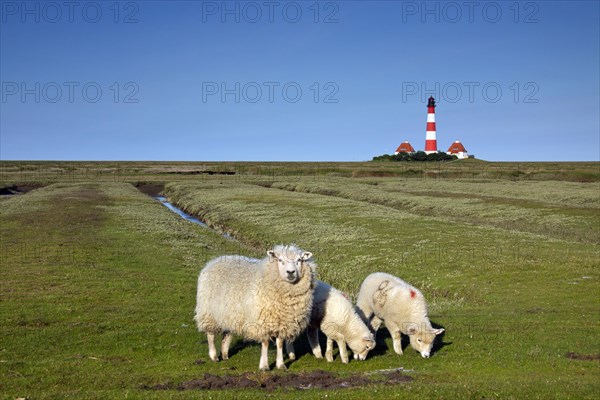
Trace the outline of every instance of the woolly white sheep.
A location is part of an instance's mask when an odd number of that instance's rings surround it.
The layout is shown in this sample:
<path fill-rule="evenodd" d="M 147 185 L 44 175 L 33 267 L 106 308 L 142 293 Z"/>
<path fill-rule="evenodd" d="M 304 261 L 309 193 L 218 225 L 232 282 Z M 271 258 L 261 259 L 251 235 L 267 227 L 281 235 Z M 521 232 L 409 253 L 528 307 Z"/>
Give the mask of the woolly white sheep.
<path fill-rule="evenodd" d="M 422 357 L 429 358 L 435 337 L 442 333 L 445 329 L 433 329 L 429 320 L 426 302 L 422 293 L 417 289 L 397 277 L 384 273 L 373 273 L 363 280 L 357 300 L 357 306 L 362 314 L 363 319 L 370 324 L 371 328 L 375 334 L 383 320 L 392 337 L 394 350 L 398 354 L 403 355 L 401 343 L 401 333 L 409 336 L 411 346 L 420 353 Z"/>
<path fill-rule="evenodd" d="M 221 256 L 207 263 L 200 273 L 198 279 L 197 302 L 194 319 L 200 332 L 205 332 L 208 340 L 209 354 L 212 361 L 219 361 L 214 341 L 215 334 L 223 333 L 221 353 L 223 359 L 228 359 L 229 347 L 233 334 L 242 335 L 245 339 L 260 342 L 262 345 L 259 369 L 268 370 L 268 345 L 270 338 L 275 337 L 277 348 L 276 366 L 280 369 L 286 369 L 283 359 L 283 340 L 294 340 L 307 326 L 312 306 L 315 264 L 312 260 L 312 253 L 304 251 L 293 245 L 286 246 L 278 245 L 267 252 L 267 257 L 261 260 L 247 258 L 240 256 Z"/>
<path fill-rule="evenodd" d="M 323 358 L 318 338 L 319 327 L 327 337 L 327 344 L 325 356 L 328 362 L 333 362 L 333 341 L 337 342 L 342 363 L 348 363 L 347 344 L 353 352 L 356 359 L 364 360 L 367 354 L 375 345 L 374 335 L 356 312 L 354 306 L 342 292 L 323 282 L 317 280 L 315 285 L 312 311 L 307 333 L 308 338 L 313 354 L 318 358 Z M 293 342 L 286 343 L 286 349 L 290 358 L 295 358 Z"/>

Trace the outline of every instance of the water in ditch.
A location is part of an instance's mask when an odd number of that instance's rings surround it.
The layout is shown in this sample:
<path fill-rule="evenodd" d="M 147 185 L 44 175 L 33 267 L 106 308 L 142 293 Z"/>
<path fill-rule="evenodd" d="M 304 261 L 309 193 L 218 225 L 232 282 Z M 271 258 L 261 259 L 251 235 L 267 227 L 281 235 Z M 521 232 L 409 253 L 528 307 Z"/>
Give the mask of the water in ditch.
<path fill-rule="evenodd" d="M 174 205 L 168 201 L 166 197 L 162 196 L 154 196 L 154 198 L 162 203 L 166 207 L 170 210 L 178 215 L 182 218 L 188 221 L 199 225 L 220 234 L 224 237 L 230 240 L 235 240 L 233 237 L 226 233 L 222 233 L 215 230 L 210 227 L 205 223 L 199 219 L 185 212 Z"/>

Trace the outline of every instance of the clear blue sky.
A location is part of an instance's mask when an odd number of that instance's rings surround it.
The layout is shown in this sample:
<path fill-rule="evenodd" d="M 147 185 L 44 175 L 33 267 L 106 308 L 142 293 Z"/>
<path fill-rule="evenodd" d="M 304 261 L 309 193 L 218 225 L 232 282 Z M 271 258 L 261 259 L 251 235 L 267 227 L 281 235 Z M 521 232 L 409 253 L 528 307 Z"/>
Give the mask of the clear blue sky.
<path fill-rule="evenodd" d="M 0 159 L 7 160 L 171 160 L 358 161 L 393 152 L 400 142 L 408 139 L 416 149 L 424 149 L 427 96 L 437 97 L 437 148 L 444 150 L 457 138 L 476 157 L 494 161 L 600 161 L 600 14 L 598 1 L 468 2 L 405 1 L 273 2 L 130 1 L 30 2 L 1 0 L 0 79 L 2 86 L 0 120 Z"/>

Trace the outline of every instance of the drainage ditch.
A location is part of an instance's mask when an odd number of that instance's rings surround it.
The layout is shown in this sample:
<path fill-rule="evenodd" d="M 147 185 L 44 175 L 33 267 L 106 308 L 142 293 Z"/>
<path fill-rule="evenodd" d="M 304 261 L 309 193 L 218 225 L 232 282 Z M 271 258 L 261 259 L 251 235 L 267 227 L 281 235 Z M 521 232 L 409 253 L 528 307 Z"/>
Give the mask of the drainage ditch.
<path fill-rule="evenodd" d="M 232 236 L 226 233 L 220 232 L 212 228 L 199 218 L 187 213 L 173 204 L 164 196 L 161 193 L 164 188 L 164 185 L 156 184 L 137 184 L 137 189 L 158 201 L 171 211 L 187 221 L 198 225 L 210 230 L 230 240 L 236 241 Z"/>

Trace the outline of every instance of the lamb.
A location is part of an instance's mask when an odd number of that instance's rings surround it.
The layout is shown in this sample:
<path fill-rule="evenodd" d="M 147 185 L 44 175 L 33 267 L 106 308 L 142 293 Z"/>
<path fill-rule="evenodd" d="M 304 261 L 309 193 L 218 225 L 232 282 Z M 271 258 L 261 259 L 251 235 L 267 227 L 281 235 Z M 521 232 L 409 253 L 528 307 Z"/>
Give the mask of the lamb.
<path fill-rule="evenodd" d="M 215 335 L 222 332 L 221 354 L 223 359 L 228 359 L 229 347 L 233 334 L 241 335 L 247 340 L 257 341 L 262 344 L 259 366 L 260 370 L 269 370 L 268 357 L 268 346 L 270 338 L 275 337 L 277 346 L 276 367 L 281 370 L 286 368 L 283 359 L 283 340 L 293 341 L 308 325 L 313 300 L 314 272 L 316 265 L 312 259 L 312 253 L 301 250 L 294 245 L 278 245 L 267 252 L 267 257 L 261 260 L 253 259 L 240 256 L 221 256 L 207 263 L 200 273 L 198 279 L 197 302 L 194 319 L 200 332 L 205 332 L 208 340 L 209 356 L 212 361 L 218 361 L 217 351 L 214 342 Z"/>
<path fill-rule="evenodd" d="M 357 300 L 357 306 L 362 314 L 363 319 L 368 323 L 375 334 L 383 320 L 393 339 L 394 350 L 399 356 L 403 354 L 401 343 L 401 333 L 409 336 L 411 346 L 420 353 L 423 358 L 429 358 L 436 336 L 442 333 L 444 329 L 433 329 L 429 320 L 426 302 L 422 293 L 417 289 L 397 277 L 384 273 L 373 273 L 363 280 Z"/>
<path fill-rule="evenodd" d="M 343 293 L 324 282 L 317 280 L 314 291 L 313 306 L 307 333 L 308 338 L 313 354 L 318 358 L 323 358 L 318 338 L 319 327 L 327 337 L 327 344 L 325 356 L 328 362 L 333 362 L 333 340 L 337 342 L 342 363 L 348 363 L 346 344 L 351 348 L 356 359 L 364 360 L 367 354 L 375 345 L 374 335 L 356 312 L 354 306 Z M 293 343 L 288 341 L 286 349 L 291 359 L 295 358 Z"/>

